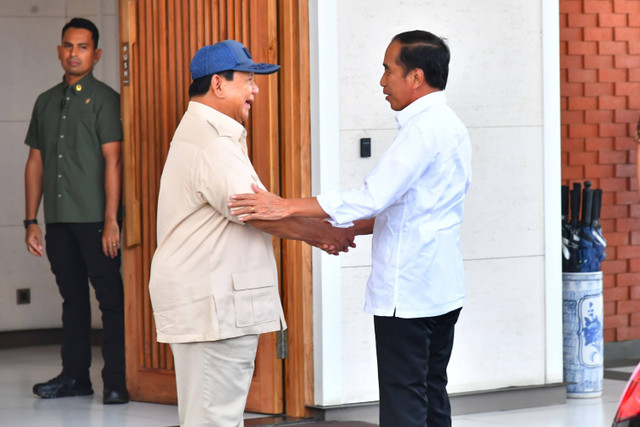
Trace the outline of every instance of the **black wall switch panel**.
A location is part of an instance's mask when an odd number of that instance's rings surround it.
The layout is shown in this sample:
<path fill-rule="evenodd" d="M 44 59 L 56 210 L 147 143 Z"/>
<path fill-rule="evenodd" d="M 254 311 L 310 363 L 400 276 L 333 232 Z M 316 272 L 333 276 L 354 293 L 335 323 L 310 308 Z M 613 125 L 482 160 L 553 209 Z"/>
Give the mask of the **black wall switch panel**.
<path fill-rule="evenodd" d="M 361 138 L 360 141 L 360 156 L 364 158 L 365 157 L 371 157 L 371 138 Z"/>

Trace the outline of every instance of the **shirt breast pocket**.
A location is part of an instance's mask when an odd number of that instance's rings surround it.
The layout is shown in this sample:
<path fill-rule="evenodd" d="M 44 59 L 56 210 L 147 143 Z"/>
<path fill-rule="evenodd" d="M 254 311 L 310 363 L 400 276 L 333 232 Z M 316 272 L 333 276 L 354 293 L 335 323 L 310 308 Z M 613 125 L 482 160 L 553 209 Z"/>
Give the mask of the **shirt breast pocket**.
<path fill-rule="evenodd" d="M 97 120 L 97 115 L 92 109 L 88 108 L 84 108 L 77 112 L 76 116 L 77 120 L 76 121 L 78 128 L 82 128 L 89 129 L 95 131 Z"/>
<path fill-rule="evenodd" d="M 277 279 L 271 269 L 262 269 L 253 271 L 232 273 L 233 289 L 233 298 L 235 309 L 236 327 L 244 327 L 276 320 L 278 317 L 278 311 L 279 297 L 277 291 Z"/>
<path fill-rule="evenodd" d="M 100 144 L 98 139 L 97 116 L 93 111 L 88 109 L 79 112 L 76 116 L 76 120 L 74 121 L 75 129 L 75 137 L 74 139 L 77 145 L 74 149 L 89 153 L 93 156 L 100 151 Z"/>

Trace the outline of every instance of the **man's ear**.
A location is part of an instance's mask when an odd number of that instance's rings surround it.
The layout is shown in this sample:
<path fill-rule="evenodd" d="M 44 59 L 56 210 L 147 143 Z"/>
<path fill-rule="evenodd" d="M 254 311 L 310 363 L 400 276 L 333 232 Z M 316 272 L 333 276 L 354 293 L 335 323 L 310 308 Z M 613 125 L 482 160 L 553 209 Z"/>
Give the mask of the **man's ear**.
<path fill-rule="evenodd" d="M 225 90 L 224 85 L 225 87 L 225 79 L 217 74 L 212 75 L 210 90 L 216 98 L 222 99 L 226 98 Z"/>
<path fill-rule="evenodd" d="M 415 89 L 419 87 L 426 82 L 424 72 L 421 68 L 414 68 L 414 69 L 410 71 L 410 81 Z"/>
<path fill-rule="evenodd" d="M 102 50 L 99 48 L 97 50 L 96 48 L 94 59 L 94 64 L 97 64 L 101 57 Z"/>

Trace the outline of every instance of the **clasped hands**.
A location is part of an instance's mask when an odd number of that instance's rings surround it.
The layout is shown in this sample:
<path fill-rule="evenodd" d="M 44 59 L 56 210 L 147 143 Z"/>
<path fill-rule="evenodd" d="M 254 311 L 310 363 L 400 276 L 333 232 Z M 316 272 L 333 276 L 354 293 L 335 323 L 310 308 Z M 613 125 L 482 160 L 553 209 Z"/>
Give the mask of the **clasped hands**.
<path fill-rule="evenodd" d="M 331 255 L 338 255 L 342 252 L 348 252 L 350 248 L 355 248 L 353 227 L 345 228 L 334 227 L 326 219 L 309 219 L 312 221 L 317 221 L 327 228 L 320 241 L 304 240 L 307 244 L 317 247 Z"/>
<path fill-rule="evenodd" d="M 239 220 L 245 222 L 255 220 L 271 221 L 284 219 L 292 216 L 289 207 L 292 202 L 304 202 L 316 199 L 284 199 L 274 194 L 261 189 L 253 183 L 252 188 L 255 193 L 234 194 L 228 204 L 232 215 L 237 216 Z M 327 216 L 315 201 L 311 204 L 316 206 L 316 211 L 309 212 L 309 218 L 293 218 L 291 219 L 303 221 L 309 226 L 311 238 L 304 238 L 304 232 L 301 240 L 311 245 L 319 248 L 332 255 L 337 255 L 341 252 L 348 252 L 349 248 L 355 248 L 353 227 L 343 228 L 332 226 L 326 219 L 322 219 L 320 215 Z"/>

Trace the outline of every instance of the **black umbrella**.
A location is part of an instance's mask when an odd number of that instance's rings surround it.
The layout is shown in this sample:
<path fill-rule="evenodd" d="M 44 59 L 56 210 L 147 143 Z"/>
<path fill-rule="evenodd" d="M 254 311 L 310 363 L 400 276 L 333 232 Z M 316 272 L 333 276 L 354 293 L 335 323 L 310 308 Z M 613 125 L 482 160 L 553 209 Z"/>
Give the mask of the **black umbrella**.
<path fill-rule="evenodd" d="M 567 245 L 568 255 L 566 272 L 579 272 L 579 263 L 578 250 L 580 239 L 579 213 L 580 209 L 581 183 L 574 183 L 573 188 L 570 192 L 570 200 L 571 214 L 568 230 Z"/>
<path fill-rule="evenodd" d="M 596 189 L 593 193 L 593 200 L 591 221 L 594 249 L 594 256 L 592 262 L 591 271 L 600 271 L 601 263 L 606 257 L 605 249 L 607 243 L 602 234 L 602 228 L 600 222 L 600 218 L 602 202 L 602 189 Z"/>
<path fill-rule="evenodd" d="M 580 272 L 587 272 L 598 271 L 596 270 L 592 270 L 595 257 L 594 239 L 591 216 L 592 210 L 593 192 L 591 189 L 591 182 L 586 181 L 584 190 L 582 192 L 582 215 L 579 238 L 580 236 L 578 253 L 579 259 L 578 264 Z"/>
<path fill-rule="evenodd" d="M 569 221 L 569 187 L 565 185 L 561 186 L 562 204 L 562 251 L 562 270 L 567 272 L 569 267 L 570 251 L 569 247 L 571 238 L 571 231 Z"/>

